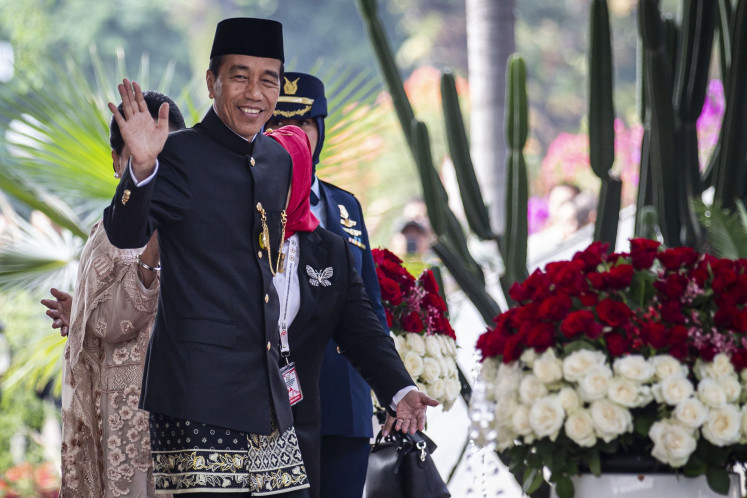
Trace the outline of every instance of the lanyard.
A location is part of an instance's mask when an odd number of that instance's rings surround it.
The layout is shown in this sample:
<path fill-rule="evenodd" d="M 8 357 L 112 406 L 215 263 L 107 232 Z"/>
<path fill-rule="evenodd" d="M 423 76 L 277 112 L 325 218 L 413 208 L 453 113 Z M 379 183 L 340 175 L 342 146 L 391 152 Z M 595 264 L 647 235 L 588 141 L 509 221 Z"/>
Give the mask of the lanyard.
<path fill-rule="evenodd" d="M 281 345 L 281 354 L 285 359 L 287 364 L 289 362 L 290 350 L 288 338 L 288 311 L 291 286 L 291 280 L 295 274 L 296 260 L 296 241 L 289 238 L 289 255 L 285 258 L 287 271 L 284 272 L 285 279 L 285 283 L 282 296 L 280 296 L 280 312 L 278 325 Z"/>

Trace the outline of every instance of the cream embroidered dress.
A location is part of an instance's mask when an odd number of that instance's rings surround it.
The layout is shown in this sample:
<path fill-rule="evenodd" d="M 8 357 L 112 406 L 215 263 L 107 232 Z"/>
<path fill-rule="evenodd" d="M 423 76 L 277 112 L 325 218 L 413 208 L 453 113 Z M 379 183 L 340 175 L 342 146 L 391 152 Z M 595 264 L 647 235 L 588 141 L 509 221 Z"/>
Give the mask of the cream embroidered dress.
<path fill-rule="evenodd" d="M 139 401 L 144 359 L 157 306 L 159 284 L 157 278 L 149 290 L 138 280 L 136 258 L 140 250 L 120 250 L 110 244 L 100 220 L 93 228 L 81 255 L 77 288 L 74 296 L 70 330 L 64 356 L 62 406 L 63 435 L 62 454 L 62 485 L 61 494 L 62 498 L 101 497 L 154 497 L 148 422 L 148 413 L 137 409 Z"/>

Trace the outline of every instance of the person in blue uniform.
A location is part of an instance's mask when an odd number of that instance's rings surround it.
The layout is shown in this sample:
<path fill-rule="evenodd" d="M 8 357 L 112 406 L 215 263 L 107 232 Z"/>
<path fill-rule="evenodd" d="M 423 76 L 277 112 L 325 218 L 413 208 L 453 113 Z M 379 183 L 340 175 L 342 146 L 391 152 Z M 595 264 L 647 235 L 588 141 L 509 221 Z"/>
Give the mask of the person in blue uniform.
<path fill-rule="evenodd" d="M 354 258 L 355 267 L 363 281 L 366 293 L 384 330 L 389 330 L 381 300 L 379 287 L 361 206 L 353 194 L 316 177 L 316 168 L 324 143 L 327 103 L 323 82 L 312 75 L 296 72 L 285 72 L 274 114 L 265 127 L 275 129 L 287 125 L 296 125 L 307 133 L 313 153 L 313 174 L 310 198 L 311 209 L 324 228 L 344 238 L 348 243 Z M 326 498 L 360 498 L 363 492 L 370 449 L 369 440 L 372 436 L 372 405 L 369 386 L 343 355 L 332 339 L 327 345 L 320 375 L 320 386 L 322 422 L 321 427 L 321 497 Z"/>

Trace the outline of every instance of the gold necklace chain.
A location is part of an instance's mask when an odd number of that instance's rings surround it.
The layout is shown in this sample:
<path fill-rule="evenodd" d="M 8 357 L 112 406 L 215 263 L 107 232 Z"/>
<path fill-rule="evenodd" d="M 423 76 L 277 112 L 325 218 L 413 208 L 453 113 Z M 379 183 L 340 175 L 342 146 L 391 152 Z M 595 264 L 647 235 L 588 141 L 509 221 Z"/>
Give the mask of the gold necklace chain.
<path fill-rule="evenodd" d="M 287 221 L 287 215 L 285 209 L 281 213 L 281 233 L 280 242 L 276 264 L 273 270 L 269 231 L 267 224 L 266 212 L 264 208 L 261 208 L 261 218 L 262 232 L 260 236 L 260 247 L 267 250 L 270 272 L 274 276 L 278 273 L 282 273 L 284 269 L 284 261 L 283 244 L 285 237 L 285 232 Z"/>

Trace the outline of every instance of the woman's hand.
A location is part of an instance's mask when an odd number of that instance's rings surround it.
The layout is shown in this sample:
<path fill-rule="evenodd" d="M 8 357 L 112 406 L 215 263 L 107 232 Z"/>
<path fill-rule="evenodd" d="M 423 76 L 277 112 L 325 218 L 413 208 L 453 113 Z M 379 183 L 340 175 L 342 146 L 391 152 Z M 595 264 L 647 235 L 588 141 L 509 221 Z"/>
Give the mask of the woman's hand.
<path fill-rule="evenodd" d="M 46 315 L 53 319 L 52 326 L 53 329 L 60 328 L 60 335 L 64 337 L 68 335 L 69 331 L 70 320 L 72 304 L 72 296 L 65 292 L 53 288 L 49 291 L 55 299 L 42 299 L 40 303 L 47 307 Z"/>

